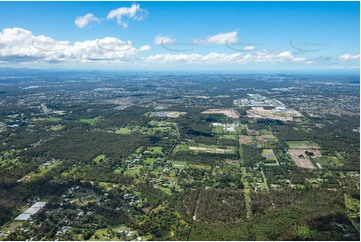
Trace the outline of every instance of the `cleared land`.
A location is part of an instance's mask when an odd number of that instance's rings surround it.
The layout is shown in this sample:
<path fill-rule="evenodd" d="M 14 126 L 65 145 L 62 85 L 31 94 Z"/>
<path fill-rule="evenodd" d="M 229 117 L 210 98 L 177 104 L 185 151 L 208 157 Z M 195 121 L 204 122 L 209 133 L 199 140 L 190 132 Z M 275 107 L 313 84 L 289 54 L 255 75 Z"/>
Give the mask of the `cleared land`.
<path fill-rule="evenodd" d="M 222 154 L 227 153 L 232 153 L 235 151 L 226 149 L 213 148 L 197 147 L 189 147 L 190 150 L 202 151 L 205 152 Z"/>
<path fill-rule="evenodd" d="M 278 142 L 277 138 L 271 134 L 272 135 L 261 135 L 256 137 L 257 141 L 258 141 L 264 144 L 264 146 L 270 145 Z"/>
<path fill-rule="evenodd" d="M 167 117 L 172 118 L 177 118 L 181 116 L 181 115 L 185 115 L 187 113 L 185 112 L 179 112 L 173 111 L 175 112 L 171 112 L 166 115 Z"/>
<path fill-rule="evenodd" d="M 267 110 L 262 107 L 252 107 L 251 109 L 247 111 L 247 115 L 249 118 L 260 119 L 271 119 L 285 121 L 292 121 L 294 117 L 299 117 L 303 116 L 297 111 L 293 110 L 285 110 L 279 111 L 281 110 L 273 109 Z"/>
<path fill-rule="evenodd" d="M 222 114 L 226 115 L 226 116 L 234 119 L 238 119 L 239 118 L 239 114 L 236 110 L 232 109 L 209 109 L 200 113 L 205 114 Z"/>
<path fill-rule="evenodd" d="M 247 135 L 241 135 L 240 134 L 239 139 L 240 144 L 246 144 L 248 145 L 252 143 L 252 137 Z"/>
<path fill-rule="evenodd" d="M 292 149 L 287 150 L 298 167 L 308 169 L 315 169 L 315 168 L 309 158 L 306 154 L 306 150 Z M 313 152 L 315 156 L 314 150 L 312 150 L 308 152 Z M 321 155 L 320 153 L 319 155 Z"/>

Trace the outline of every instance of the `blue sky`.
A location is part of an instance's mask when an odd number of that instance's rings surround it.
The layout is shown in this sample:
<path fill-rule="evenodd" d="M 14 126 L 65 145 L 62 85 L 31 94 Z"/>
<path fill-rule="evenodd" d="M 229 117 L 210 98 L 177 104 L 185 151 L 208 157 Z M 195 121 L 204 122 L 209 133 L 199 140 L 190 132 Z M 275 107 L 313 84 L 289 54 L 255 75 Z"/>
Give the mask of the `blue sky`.
<path fill-rule="evenodd" d="M 0 2 L 0 66 L 40 68 L 75 68 L 161 70 L 224 70 L 247 71 L 359 71 L 360 28 L 359 23 L 360 15 L 359 2 Z"/>

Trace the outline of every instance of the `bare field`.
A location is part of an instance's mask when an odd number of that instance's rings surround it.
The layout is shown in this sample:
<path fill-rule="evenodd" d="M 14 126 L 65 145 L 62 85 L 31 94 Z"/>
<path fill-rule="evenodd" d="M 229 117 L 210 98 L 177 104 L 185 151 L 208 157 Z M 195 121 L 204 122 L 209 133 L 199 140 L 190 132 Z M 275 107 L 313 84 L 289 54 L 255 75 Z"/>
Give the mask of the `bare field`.
<path fill-rule="evenodd" d="M 251 107 L 253 108 L 247 111 L 247 115 L 249 118 L 260 119 L 271 119 L 285 121 L 292 121 L 294 117 L 298 117 L 303 116 L 297 111 L 293 110 L 289 110 L 283 111 L 281 112 L 275 109 L 267 110 L 262 107 Z"/>
<path fill-rule="evenodd" d="M 185 115 L 187 113 L 185 112 L 171 112 L 166 115 L 166 116 L 170 118 L 177 118 L 181 116 L 181 115 Z"/>
<path fill-rule="evenodd" d="M 306 150 L 302 150 L 290 149 L 291 150 L 287 150 L 298 167 L 308 169 L 315 169 L 315 168 L 312 163 L 309 159 L 307 155 L 305 154 Z M 313 152 L 315 155 L 314 151 L 316 150 L 311 150 L 308 152 Z M 321 155 L 320 153 L 319 155 Z"/>
<path fill-rule="evenodd" d="M 264 142 L 278 142 L 277 138 L 275 136 L 271 135 L 261 135 L 256 137 L 257 141 Z"/>
<path fill-rule="evenodd" d="M 213 153 L 222 154 L 229 153 L 233 153 L 233 151 L 231 150 L 225 149 L 213 148 L 197 147 L 189 147 L 190 150 L 201 151 Z"/>
<path fill-rule="evenodd" d="M 226 115 L 226 116 L 234 119 L 238 119 L 239 118 L 239 114 L 236 110 L 232 109 L 209 109 L 200 113 L 205 114 L 222 114 Z"/>
<path fill-rule="evenodd" d="M 243 135 L 239 135 L 239 142 L 241 145 L 244 144 L 251 144 L 252 142 L 252 138 L 251 136 Z"/>

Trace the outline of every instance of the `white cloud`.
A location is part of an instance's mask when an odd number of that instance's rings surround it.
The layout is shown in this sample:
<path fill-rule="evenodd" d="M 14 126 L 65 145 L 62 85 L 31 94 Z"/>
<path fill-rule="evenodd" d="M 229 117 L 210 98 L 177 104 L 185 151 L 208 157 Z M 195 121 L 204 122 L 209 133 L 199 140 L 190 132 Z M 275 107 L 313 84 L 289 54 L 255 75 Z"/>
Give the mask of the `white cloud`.
<path fill-rule="evenodd" d="M 237 35 L 238 33 L 235 31 L 232 32 L 222 33 L 207 37 L 208 38 L 202 39 L 197 39 L 193 41 L 193 43 L 200 44 L 219 44 L 217 45 L 229 44 L 238 42 Z"/>
<path fill-rule="evenodd" d="M 72 42 L 55 40 L 50 37 L 42 35 L 35 36 L 31 31 L 20 28 L 7 28 L 0 31 L 0 64 L 18 65 L 59 64 L 72 66 L 77 64 L 88 63 L 95 65 L 110 65 L 114 66 L 128 62 L 131 66 L 152 65 L 157 66 L 163 64 L 179 63 L 194 64 L 221 64 L 238 65 L 251 63 L 278 63 L 298 65 L 332 65 L 341 61 L 354 60 L 359 59 L 359 55 L 345 54 L 339 57 L 320 56 L 312 57 L 302 57 L 290 51 L 278 51 L 276 52 L 255 50 L 251 52 L 241 52 L 221 53 L 213 52 L 204 54 L 194 53 L 176 53 L 145 55 L 146 51 L 150 50 L 151 46 L 147 45 L 143 45 L 139 47 L 135 47 L 132 41 L 124 41 L 114 37 L 107 37 L 91 40 Z M 158 35 L 154 42 L 157 43 L 166 43 L 175 42 L 175 40 L 169 37 Z M 249 51 L 253 46 L 245 46 Z"/>
<path fill-rule="evenodd" d="M 82 28 L 88 25 L 89 23 L 94 22 L 100 22 L 100 19 L 96 17 L 91 13 L 87 13 L 86 15 L 77 17 L 76 18 L 75 22 L 74 22 L 77 27 Z"/>
<path fill-rule="evenodd" d="M 138 49 L 141 51 L 147 51 L 152 49 L 151 46 L 147 45 L 143 45 L 145 46 L 142 46 Z"/>
<path fill-rule="evenodd" d="M 144 9 L 141 9 L 139 4 L 138 4 L 133 3 L 131 7 L 124 7 L 112 10 L 108 13 L 107 18 L 108 19 L 112 19 L 116 18 L 117 20 L 118 25 L 122 26 L 123 28 L 127 28 L 128 24 L 124 21 L 124 17 L 126 17 L 130 19 L 139 21 L 143 19 L 148 15 L 148 11 Z"/>
<path fill-rule="evenodd" d="M 171 44 L 176 42 L 176 40 L 170 37 L 166 36 L 159 35 L 155 38 L 154 43 L 157 44 Z"/>
<path fill-rule="evenodd" d="M 249 54 L 233 53 L 234 54 L 218 53 L 212 52 L 208 54 L 204 55 L 198 54 L 160 54 L 148 56 L 145 60 L 146 62 L 163 63 L 185 62 L 186 63 L 200 63 L 215 64 L 219 63 L 232 64 L 241 64 L 261 62 L 267 62 L 271 63 L 282 62 L 286 62 L 303 63 L 308 60 L 305 58 L 295 57 L 291 52 L 285 51 L 280 53 L 262 52 L 258 52 L 253 54 Z"/>
<path fill-rule="evenodd" d="M 134 47 L 131 41 L 126 42 L 113 37 L 107 37 L 100 39 L 82 41 L 76 42 L 72 44 L 67 41 L 57 41 L 51 38 L 42 35 L 38 36 L 34 36 L 30 31 L 20 28 L 8 28 L 0 32 L 0 61 L 15 62 L 19 63 L 28 62 L 41 61 L 51 63 L 55 63 L 59 62 L 68 63 L 101 62 L 115 63 L 137 55 L 141 51 L 149 50 L 150 46 L 143 46 L 139 49 Z"/>
<path fill-rule="evenodd" d="M 360 55 L 358 54 L 344 54 L 338 57 L 339 62 L 340 61 L 348 61 L 360 59 Z"/>
<path fill-rule="evenodd" d="M 245 51 L 250 51 L 255 50 L 255 46 L 246 46 L 242 49 Z"/>

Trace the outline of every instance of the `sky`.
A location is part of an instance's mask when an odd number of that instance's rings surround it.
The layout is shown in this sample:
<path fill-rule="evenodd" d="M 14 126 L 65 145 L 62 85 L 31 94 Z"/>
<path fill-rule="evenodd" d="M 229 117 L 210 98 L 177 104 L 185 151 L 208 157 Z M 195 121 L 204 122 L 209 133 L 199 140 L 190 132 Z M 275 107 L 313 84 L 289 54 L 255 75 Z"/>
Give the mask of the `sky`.
<path fill-rule="evenodd" d="M 0 67 L 79 69 L 130 70 L 187 70 L 252 71 L 359 72 L 360 60 L 360 2 L 131 2 L 0 2 Z"/>

